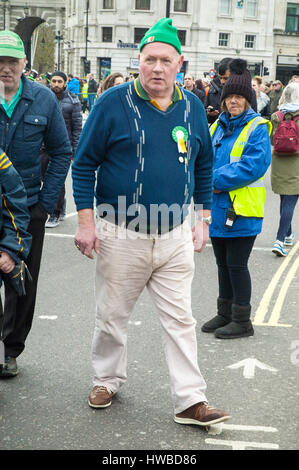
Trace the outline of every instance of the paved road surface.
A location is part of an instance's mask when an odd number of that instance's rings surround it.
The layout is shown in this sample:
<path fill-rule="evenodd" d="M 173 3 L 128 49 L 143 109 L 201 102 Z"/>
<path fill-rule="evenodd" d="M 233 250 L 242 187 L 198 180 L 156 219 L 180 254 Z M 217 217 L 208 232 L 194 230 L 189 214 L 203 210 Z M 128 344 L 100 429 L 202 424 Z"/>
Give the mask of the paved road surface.
<path fill-rule="evenodd" d="M 162 347 L 160 324 L 147 291 L 143 293 L 132 315 L 129 328 L 128 381 L 115 398 L 112 406 L 105 410 L 91 410 L 86 401 L 91 388 L 90 348 L 94 322 L 93 278 L 95 264 L 78 253 L 73 244 L 73 237 L 76 223 L 75 208 L 72 200 L 70 177 L 67 182 L 68 218 L 56 229 L 47 229 L 34 325 L 28 339 L 26 349 L 19 359 L 20 374 L 14 379 L 0 381 L 0 449 L 28 449 L 161 450 L 266 449 L 298 449 L 298 432 L 299 319 L 298 315 L 299 295 L 299 245 L 294 246 L 286 259 L 277 258 L 271 252 L 277 228 L 279 198 L 271 193 L 267 174 L 268 192 L 264 230 L 257 240 L 250 262 L 253 286 L 252 302 L 256 333 L 253 337 L 234 340 L 218 340 L 212 335 L 200 333 L 200 325 L 214 314 L 217 295 L 216 268 L 211 246 L 196 256 L 196 273 L 193 285 L 193 311 L 197 320 L 199 361 L 201 370 L 208 383 L 208 395 L 210 403 L 230 411 L 232 419 L 220 429 L 213 429 L 208 433 L 199 427 L 174 424 L 168 375 Z M 299 219 L 297 206 L 294 227 L 299 239 Z"/>

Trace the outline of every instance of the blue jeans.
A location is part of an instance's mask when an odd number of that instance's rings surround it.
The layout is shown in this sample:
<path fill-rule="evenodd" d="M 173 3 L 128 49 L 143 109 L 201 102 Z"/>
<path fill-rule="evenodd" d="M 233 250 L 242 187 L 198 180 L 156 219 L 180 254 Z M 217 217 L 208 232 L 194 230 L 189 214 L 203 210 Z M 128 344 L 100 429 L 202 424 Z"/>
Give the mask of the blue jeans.
<path fill-rule="evenodd" d="M 294 210 L 298 200 L 299 195 L 280 195 L 280 219 L 279 226 L 277 234 L 277 240 L 284 242 L 285 237 L 291 235 L 292 231 L 291 223 L 293 218 Z"/>
<path fill-rule="evenodd" d="M 88 96 L 88 100 L 89 112 L 90 112 L 94 104 L 95 99 L 96 95 L 96 93 L 89 93 Z"/>

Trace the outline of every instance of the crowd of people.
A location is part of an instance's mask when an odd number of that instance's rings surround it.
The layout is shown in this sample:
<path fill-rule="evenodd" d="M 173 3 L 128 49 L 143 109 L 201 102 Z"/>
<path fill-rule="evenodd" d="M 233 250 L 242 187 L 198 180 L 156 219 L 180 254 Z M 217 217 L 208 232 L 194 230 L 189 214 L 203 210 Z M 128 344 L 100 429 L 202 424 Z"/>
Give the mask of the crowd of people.
<path fill-rule="evenodd" d="M 285 87 L 278 79 L 265 84 L 262 77 L 251 77 L 246 60 L 226 58 L 220 62 L 217 76 L 208 83 L 185 73 L 183 86 L 175 82 L 184 60 L 176 29 L 169 18 L 161 18 L 144 36 L 140 44 L 139 75 L 135 77 L 113 73 L 97 84 L 93 73 L 82 79 L 58 70 L 44 74 L 27 69 L 23 41 L 12 31 L 0 31 L 0 80 L 5 84 L 0 106 L 0 184 L 2 196 L 0 255 L 0 273 L 5 285 L 5 302 L 0 314 L 0 340 L 5 346 L 5 359 L 0 367 L 0 378 L 12 377 L 18 374 L 17 358 L 22 352 L 32 324 L 45 229 L 56 227 L 66 215 L 65 180 L 72 162 L 73 195 L 78 213 L 75 246 L 85 256 L 92 259 L 96 252 L 96 322 L 92 346 L 93 388 L 87 401 L 92 408 L 106 408 L 127 378 L 127 328 L 130 314 L 143 289 L 147 287 L 155 303 L 161 322 L 174 406 L 174 420 L 181 424 L 211 425 L 229 419 L 229 413 L 210 406 L 206 396 L 206 383 L 199 369 L 197 354 L 196 324 L 191 307 L 191 287 L 194 270 L 194 251 L 201 253 L 210 237 L 218 270 L 218 291 L 216 315 L 202 326 L 202 331 L 223 339 L 243 338 L 254 334 L 251 318 L 251 280 L 248 263 L 256 238 L 262 229 L 265 200 L 264 176 L 271 164 L 272 191 L 280 195 L 280 220 L 273 253 L 284 258 L 295 237 L 291 226 L 299 192 L 299 77 L 294 75 Z M 30 276 L 26 277 L 22 296 L 6 279 L 21 260 L 26 263 Z M 195 222 L 191 230 L 185 211 L 194 202 Z M 83 115 L 91 113 L 83 126 Z M 153 207 L 161 209 L 153 215 Z M 97 210 L 94 215 L 95 198 Z"/>

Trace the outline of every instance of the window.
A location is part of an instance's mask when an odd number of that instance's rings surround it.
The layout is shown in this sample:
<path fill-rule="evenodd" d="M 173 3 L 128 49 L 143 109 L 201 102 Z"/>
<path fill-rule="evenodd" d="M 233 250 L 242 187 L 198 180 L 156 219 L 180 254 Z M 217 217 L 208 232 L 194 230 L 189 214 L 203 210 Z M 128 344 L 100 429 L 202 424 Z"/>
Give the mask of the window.
<path fill-rule="evenodd" d="M 223 47 L 228 47 L 229 45 L 230 34 L 228 33 L 219 33 L 218 46 Z"/>
<path fill-rule="evenodd" d="M 179 40 L 180 40 L 182 46 L 185 46 L 186 44 L 186 30 L 178 30 L 177 32 Z"/>
<path fill-rule="evenodd" d="M 187 12 L 187 0 L 174 0 L 174 11 L 179 12 Z"/>
<path fill-rule="evenodd" d="M 150 0 L 135 0 L 135 9 L 138 10 L 150 10 Z"/>
<path fill-rule="evenodd" d="M 113 9 L 114 7 L 114 0 L 103 0 L 103 9 Z"/>
<path fill-rule="evenodd" d="M 246 15 L 249 18 L 255 18 L 257 17 L 258 7 L 258 0 L 247 0 Z"/>
<path fill-rule="evenodd" d="M 112 27 L 102 27 L 102 42 L 106 42 L 111 43 L 112 41 Z"/>
<path fill-rule="evenodd" d="M 254 35 L 246 34 L 245 37 L 245 48 L 255 49 L 256 36 Z"/>
<path fill-rule="evenodd" d="M 231 0 L 220 0 L 219 10 L 219 14 L 222 15 L 231 15 Z"/>
<path fill-rule="evenodd" d="M 299 33 L 299 6 L 298 4 L 288 3 L 287 8 L 286 29 L 287 32 L 295 32 Z"/>
<path fill-rule="evenodd" d="M 145 34 L 148 29 L 149 28 L 134 28 L 134 43 L 138 44 L 139 42 L 140 44 L 141 40 Z"/>

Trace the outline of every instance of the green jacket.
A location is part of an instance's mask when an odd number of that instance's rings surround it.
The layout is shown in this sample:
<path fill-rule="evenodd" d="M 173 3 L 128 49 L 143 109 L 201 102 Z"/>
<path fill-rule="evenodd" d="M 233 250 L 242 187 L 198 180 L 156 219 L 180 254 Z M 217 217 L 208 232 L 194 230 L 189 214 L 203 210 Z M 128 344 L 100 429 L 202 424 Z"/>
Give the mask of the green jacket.
<path fill-rule="evenodd" d="M 291 155 L 277 155 L 273 150 L 272 154 L 271 173 L 271 183 L 273 192 L 277 194 L 290 195 L 295 195 L 299 194 L 299 154 Z M 273 125 L 272 139 L 279 124 L 279 120 L 275 113 L 271 117 L 271 121 Z M 299 110 L 291 114 L 294 116 L 299 116 Z M 296 124 L 299 126 L 299 119 Z"/>

